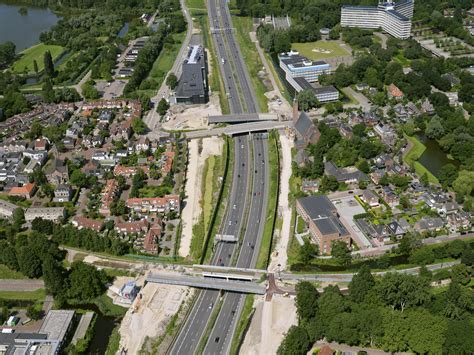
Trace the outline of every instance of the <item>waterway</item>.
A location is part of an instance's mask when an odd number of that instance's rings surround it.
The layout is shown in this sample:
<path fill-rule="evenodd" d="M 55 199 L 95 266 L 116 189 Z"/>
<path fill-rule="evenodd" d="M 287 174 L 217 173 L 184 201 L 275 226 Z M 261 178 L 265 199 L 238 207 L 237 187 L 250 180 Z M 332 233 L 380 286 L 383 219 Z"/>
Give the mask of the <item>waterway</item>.
<path fill-rule="evenodd" d="M 441 148 L 436 140 L 432 140 L 423 135 L 418 135 L 418 139 L 426 146 L 426 149 L 418 160 L 418 162 L 427 168 L 434 176 L 438 177 L 440 170 L 444 165 L 448 164 L 452 164 L 459 167 L 459 162 L 455 160 L 449 158 L 445 152 Z"/>
<path fill-rule="evenodd" d="M 39 37 L 41 33 L 49 29 L 58 22 L 60 18 L 54 14 L 51 10 L 44 8 L 39 8 L 27 7 L 28 11 L 26 15 L 22 15 L 18 12 L 21 6 L 0 3 L 0 43 L 11 41 L 16 45 L 17 52 L 21 51 L 39 42 Z"/>

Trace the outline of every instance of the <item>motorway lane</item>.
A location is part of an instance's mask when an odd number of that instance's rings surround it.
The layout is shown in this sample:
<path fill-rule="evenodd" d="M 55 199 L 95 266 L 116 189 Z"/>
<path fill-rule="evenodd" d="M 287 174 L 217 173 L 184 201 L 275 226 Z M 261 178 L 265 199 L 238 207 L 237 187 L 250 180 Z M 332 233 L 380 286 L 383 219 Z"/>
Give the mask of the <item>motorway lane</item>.
<path fill-rule="evenodd" d="M 222 234 L 228 234 L 239 235 L 243 226 L 243 216 L 247 200 L 249 179 L 250 159 L 249 141 L 248 136 L 235 137 L 235 153 L 233 179 L 231 194 L 227 208 L 226 213 L 220 232 Z M 195 304 L 171 350 L 171 354 L 190 354 L 194 353 L 205 330 L 208 321 L 219 296 L 219 291 L 207 290 L 201 291 Z M 211 264 L 218 265 L 230 266 L 235 248 L 235 244 L 225 243 L 219 243 L 214 253 Z"/>
<path fill-rule="evenodd" d="M 268 145 L 266 144 L 267 134 L 255 134 L 253 137 L 254 157 L 253 176 L 253 193 L 247 225 L 247 227 L 241 247 L 237 263 L 237 267 L 246 268 L 254 268 L 256 264 L 260 247 L 261 238 L 259 238 L 263 233 L 265 223 L 268 192 L 268 168 L 266 163 L 268 154 L 267 149 Z M 244 302 L 245 296 L 239 293 L 233 293 L 229 292 L 225 294 L 224 301 L 214 327 L 210 335 L 203 354 L 224 354 L 229 352 L 232 340 L 232 336 Z"/>

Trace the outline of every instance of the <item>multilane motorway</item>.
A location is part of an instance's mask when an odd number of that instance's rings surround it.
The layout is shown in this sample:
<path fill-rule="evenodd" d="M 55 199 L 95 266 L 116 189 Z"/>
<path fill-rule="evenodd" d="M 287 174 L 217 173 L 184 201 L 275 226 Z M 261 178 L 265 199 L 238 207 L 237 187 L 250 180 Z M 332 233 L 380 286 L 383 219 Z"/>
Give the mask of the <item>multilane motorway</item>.
<path fill-rule="evenodd" d="M 237 258 L 237 267 L 251 267 L 255 266 L 264 225 L 268 188 L 266 133 L 234 138 L 235 154 L 232 187 L 225 218 L 220 230 L 220 234 L 231 234 L 239 236 L 245 226 L 244 238 L 240 244 L 218 244 L 212 259 L 212 264 L 231 266 L 234 254 Z M 218 0 L 209 0 L 208 9 L 212 35 L 217 54 L 221 74 L 223 78 L 232 114 L 258 112 L 255 97 L 241 53 L 233 34 L 229 11 L 224 1 Z M 171 354 L 195 354 L 205 331 L 214 308 L 219 300 L 219 291 L 206 290 L 199 293 L 197 300 L 171 350 Z M 244 298 L 241 294 L 226 293 L 216 322 L 203 353 L 223 353 L 228 352 L 236 323 L 239 318 Z M 250 187 L 250 178 L 252 178 L 252 186 Z"/>

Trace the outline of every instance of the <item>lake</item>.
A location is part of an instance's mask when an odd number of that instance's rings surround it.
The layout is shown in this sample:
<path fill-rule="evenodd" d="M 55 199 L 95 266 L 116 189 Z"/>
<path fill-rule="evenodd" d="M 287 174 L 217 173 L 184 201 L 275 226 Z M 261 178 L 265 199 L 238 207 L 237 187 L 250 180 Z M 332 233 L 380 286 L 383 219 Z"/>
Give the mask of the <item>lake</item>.
<path fill-rule="evenodd" d="M 426 149 L 418 160 L 418 162 L 427 168 L 431 173 L 437 177 L 441 168 L 445 165 L 449 163 L 459 167 L 459 162 L 453 159 L 449 159 L 445 152 L 441 148 L 436 140 L 432 140 L 423 135 L 418 135 L 418 139 L 426 146 Z"/>
<path fill-rule="evenodd" d="M 27 7 L 28 11 L 27 15 L 20 15 L 19 10 L 21 6 L 0 3 L 0 43 L 11 41 L 16 45 L 17 52 L 21 51 L 39 42 L 40 33 L 49 29 L 59 21 L 59 17 L 54 14 L 51 10 L 44 8 L 35 8 Z"/>

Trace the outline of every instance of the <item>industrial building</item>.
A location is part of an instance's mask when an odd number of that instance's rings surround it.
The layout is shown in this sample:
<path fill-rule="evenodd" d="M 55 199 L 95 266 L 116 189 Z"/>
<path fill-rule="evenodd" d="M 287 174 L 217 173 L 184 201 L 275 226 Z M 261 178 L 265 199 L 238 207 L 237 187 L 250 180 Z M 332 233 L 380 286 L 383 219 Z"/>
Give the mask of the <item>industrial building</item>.
<path fill-rule="evenodd" d="M 405 39 L 410 37 L 414 7 L 414 0 L 402 0 L 398 2 L 389 1 L 387 2 L 380 1 L 378 6 L 363 6 L 343 5 L 341 9 L 341 27 L 355 27 L 367 29 L 376 29 L 380 28 L 396 38 Z"/>
<path fill-rule="evenodd" d="M 187 58 L 183 63 L 182 68 L 182 74 L 180 78 L 176 89 L 175 96 L 177 103 L 196 104 L 206 104 L 209 100 L 208 73 L 207 56 L 206 52 L 202 46 L 198 45 L 195 45 L 190 47 Z"/>

